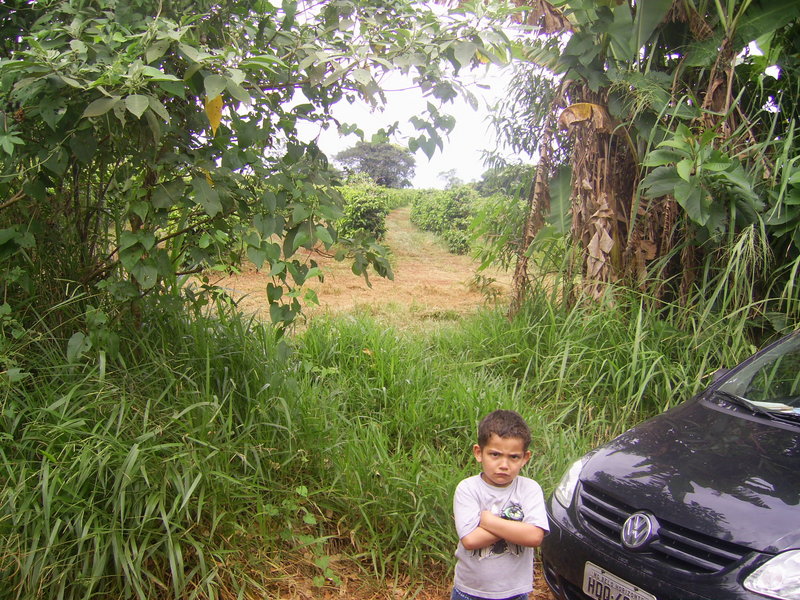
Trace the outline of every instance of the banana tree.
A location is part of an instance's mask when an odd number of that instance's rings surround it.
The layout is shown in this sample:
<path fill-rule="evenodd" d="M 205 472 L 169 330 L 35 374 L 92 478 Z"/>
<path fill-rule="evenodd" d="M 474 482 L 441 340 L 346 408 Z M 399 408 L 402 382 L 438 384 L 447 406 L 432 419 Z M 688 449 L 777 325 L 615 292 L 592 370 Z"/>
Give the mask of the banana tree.
<path fill-rule="evenodd" d="M 527 59 L 561 77 L 561 90 L 549 112 L 558 114 L 558 124 L 572 139 L 571 236 L 582 248 L 584 280 L 590 291 L 599 296 L 607 282 L 626 280 L 634 284 L 658 266 L 662 280 L 680 274 L 683 290 L 692 282 L 700 255 L 749 225 L 765 222 L 767 235 L 781 239 L 784 247 L 796 242 L 795 177 L 794 106 L 783 97 L 795 91 L 796 68 L 793 58 L 799 1 L 643 0 L 638 1 L 538 0 L 527 14 L 528 22 L 542 33 L 528 50 Z M 525 249 L 533 239 L 547 202 L 551 146 L 544 138 L 539 147 L 541 176 L 531 190 Z M 515 276 L 516 307 L 525 288 L 520 268 Z M 764 71 L 772 63 L 783 68 L 781 80 L 771 79 Z M 662 261 L 677 248 L 682 248 L 682 261 Z M 754 43 L 765 52 L 754 52 Z"/>

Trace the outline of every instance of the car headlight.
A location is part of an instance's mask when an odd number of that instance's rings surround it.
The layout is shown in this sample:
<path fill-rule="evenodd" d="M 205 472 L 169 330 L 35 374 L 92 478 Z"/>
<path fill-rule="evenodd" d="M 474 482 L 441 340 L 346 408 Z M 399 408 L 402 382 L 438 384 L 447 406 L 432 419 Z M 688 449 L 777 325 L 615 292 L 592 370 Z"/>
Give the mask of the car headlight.
<path fill-rule="evenodd" d="M 584 465 L 588 460 L 592 453 L 590 453 L 575 461 L 567 470 L 562 477 L 558 485 L 554 491 L 554 496 L 563 507 L 567 508 L 571 505 L 574 492 L 578 482 L 580 474 Z"/>
<path fill-rule="evenodd" d="M 774 598 L 785 600 L 800 600 L 800 550 L 792 550 L 777 555 L 762 565 L 745 579 L 744 586 L 748 590 Z"/>

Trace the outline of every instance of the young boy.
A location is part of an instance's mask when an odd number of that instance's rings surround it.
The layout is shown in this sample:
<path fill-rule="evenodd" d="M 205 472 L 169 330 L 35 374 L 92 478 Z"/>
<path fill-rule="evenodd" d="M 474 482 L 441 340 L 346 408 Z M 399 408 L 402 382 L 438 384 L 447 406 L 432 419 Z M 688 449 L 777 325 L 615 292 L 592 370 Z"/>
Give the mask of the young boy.
<path fill-rule="evenodd" d="M 534 548 L 540 545 L 544 536 L 549 531 L 541 487 L 534 480 L 518 475 L 530 458 L 531 433 L 523 418 L 515 411 L 497 410 L 484 417 L 478 427 L 478 444 L 473 445 L 473 453 L 481 468 L 481 473 L 461 481 L 456 489 L 454 497 L 454 514 L 456 529 L 460 539 L 456 552 L 455 580 L 451 600 L 499 599 L 508 600 L 525 600 L 532 590 L 533 576 Z"/>

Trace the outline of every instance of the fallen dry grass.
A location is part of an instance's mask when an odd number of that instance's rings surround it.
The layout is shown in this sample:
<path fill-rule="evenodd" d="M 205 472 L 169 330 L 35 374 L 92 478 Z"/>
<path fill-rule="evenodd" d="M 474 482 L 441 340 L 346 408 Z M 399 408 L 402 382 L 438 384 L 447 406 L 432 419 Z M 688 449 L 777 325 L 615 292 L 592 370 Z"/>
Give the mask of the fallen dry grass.
<path fill-rule="evenodd" d="M 430 573 L 427 582 L 413 581 L 405 577 L 388 581 L 380 581 L 347 563 L 333 560 L 331 566 L 341 580 L 339 585 L 327 585 L 321 588 L 314 585 L 310 576 L 290 565 L 286 565 L 286 569 L 273 593 L 275 600 L 448 600 L 452 589 L 451 577 L 443 567 L 438 575 Z M 537 562 L 535 572 L 534 591 L 530 596 L 530 600 L 554 600 L 541 573 L 541 565 Z"/>
<path fill-rule="evenodd" d="M 320 306 L 308 305 L 304 310 L 307 320 L 323 314 L 334 315 L 346 313 L 370 315 L 383 322 L 400 327 L 433 327 L 442 323 L 457 321 L 460 317 L 488 304 L 506 302 L 510 288 L 510 274 L 495 270 L 482 273 L 483 279 L 476 280 L 477 263 L 471 257 L 453 255 L 430 233 L 418 231 L 409 221 L 410 208 L 394 210 L 387 218 L 388 233 L 384 242 L 390 249 L 394 280 L 387 280 L 372 273 L 369 286 L 364 278 L 355 276 L 346 261 L 338 262 L 324 253 L 305 251 L 306 260 L 316 259 L 324 274 L 324 281 L 313 280 L 307 287 L 317 293 Z M 240 274 L 222 278 L 215 283 L 228 289 L 244 312 L 262 317 L 268 315 L 266 295 L 267 275 L 248 264 Z"/>

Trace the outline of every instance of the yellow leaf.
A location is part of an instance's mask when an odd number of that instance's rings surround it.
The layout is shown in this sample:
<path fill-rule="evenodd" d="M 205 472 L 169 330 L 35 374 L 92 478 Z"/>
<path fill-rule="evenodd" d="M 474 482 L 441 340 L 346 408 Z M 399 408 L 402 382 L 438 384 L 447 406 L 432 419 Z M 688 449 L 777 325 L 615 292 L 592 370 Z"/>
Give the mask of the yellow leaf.
<path fill-rule="evenodd" d="M 614 129 L 612 120 L 604 106 L 590 103 L 576 103 L 564 109 L 559 117 L 559 126 L 566 129 L 575 123 L 583 122 L 587 122 L 596 129 L 604 133 L 611 133 Z"/>
<path fill-rule="evenodd" d="M 205 111 L 209 121 L 212 131 L 212 135 L 215 135 L 221 121 L 223 102 L 221 95 L 219 95 L 214 98 L 210 99 L 207 98 L 205 102 Z"/>
<path fill-rule="evenodd" d="M 204 174 L 207 182 L 211 187 L 215 187 L 215 185 L 212 179 L 208 170 L 201 168 L 201 170 Z"/>
<path fill-rule="evenodd" d="M 481 63 L 486 64 L 490 62 L 490 59 L 479 50 L 476 50 L 476 56 Z"/>

